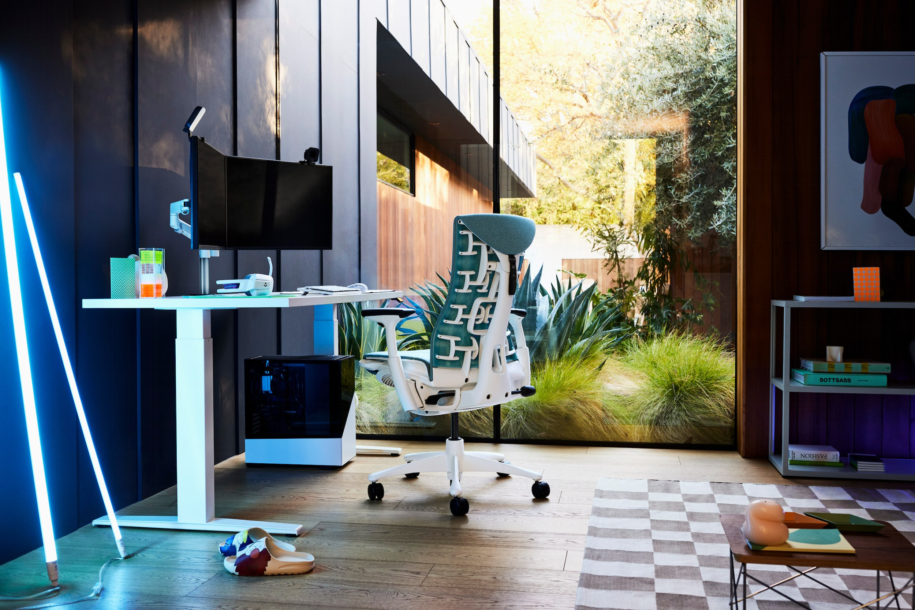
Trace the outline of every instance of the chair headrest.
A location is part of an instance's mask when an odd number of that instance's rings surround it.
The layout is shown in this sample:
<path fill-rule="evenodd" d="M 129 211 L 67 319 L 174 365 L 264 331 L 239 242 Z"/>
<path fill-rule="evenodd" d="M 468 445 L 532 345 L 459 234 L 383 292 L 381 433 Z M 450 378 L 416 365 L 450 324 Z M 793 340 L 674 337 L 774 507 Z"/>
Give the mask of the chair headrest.
<path fill-rule="evenodd" d="M 482 241 L 495 250 L 507 255 L 517 255 L 522 253 L 532 244 L 536 230 L 536 225 L 532 220 L 523 217 L 501 214 L 473 214 L 455 217 L 456 222 L 460 221 Z"/>

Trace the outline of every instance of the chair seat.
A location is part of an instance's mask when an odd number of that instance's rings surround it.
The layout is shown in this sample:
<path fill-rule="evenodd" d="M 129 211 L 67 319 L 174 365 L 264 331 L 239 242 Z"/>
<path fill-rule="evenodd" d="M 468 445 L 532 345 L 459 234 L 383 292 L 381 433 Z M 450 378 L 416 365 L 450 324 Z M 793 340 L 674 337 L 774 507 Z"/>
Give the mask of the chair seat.
<path fill-rule="evenodd" d="M 414 350 L 410 351 L 404 351 L 398 352 L 402 361 L 410 361 L 421 363 L 425 366 L 427 376 L 430 381 L 432 378 L 432 371 L 430 350 Z M 387 362 L 390 355 L 386 352 L 374 352 L 364 355 L 364 359 L 371 360 L 377 360 Z M 410 370 L 405 369 L 405 373 L 410 377 Z M 405 367 L 410 367 L 408 363 L 404 362 Z"/>

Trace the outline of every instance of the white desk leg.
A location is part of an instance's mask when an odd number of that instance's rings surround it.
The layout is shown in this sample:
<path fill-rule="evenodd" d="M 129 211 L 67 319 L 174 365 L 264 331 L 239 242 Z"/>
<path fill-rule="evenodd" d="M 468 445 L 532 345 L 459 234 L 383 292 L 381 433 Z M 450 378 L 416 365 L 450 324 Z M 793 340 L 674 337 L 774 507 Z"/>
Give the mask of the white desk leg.
<path fill-rule="evenodd" d="M 189 523 L 207 523 L 215 517 L 214 461 L 213 436 L 213 388 L 211 318 L 209 310 L 177 310 L 176 369 L 176 402 L 178 521 Z"/>
<path fill-rule="evenodd" d="M 177 309 L 176 367 L 177 489 L 178 516 L 124 516 L 117 519 L 121 527 L 132 527 L 202 531 L 235 532 L 254 527 L 260 527 L 273 534 L 300 535 L 302 525 L 215 518 L 213 414 L 213 387 L 212 342 L 209 310 L 195 309 Z M 111 525 L 106 516 L 93 521 L 93 525 Z"/>
<path fill-rule="evenodd" d="M 331 354 L 335 355 L 339 354 L 337 309 L 337 305 L 320 305 L 314 307 L 314 337 L 313 350 L 314 354 Z M 392 447 L 356 445 L 356 455 L 384 455 L 399 456 L 402 452 L 401 448 Z"/>

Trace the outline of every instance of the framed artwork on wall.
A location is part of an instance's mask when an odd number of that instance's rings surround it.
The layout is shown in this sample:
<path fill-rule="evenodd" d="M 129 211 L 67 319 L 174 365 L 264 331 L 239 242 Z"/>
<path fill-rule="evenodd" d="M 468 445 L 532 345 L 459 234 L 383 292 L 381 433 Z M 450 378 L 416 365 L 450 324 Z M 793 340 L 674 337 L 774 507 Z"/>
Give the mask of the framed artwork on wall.
<path fill-rule="evenodd" d="M 915 192 L 915 52 L 837 52 L 821 54 L 821 248 L 825 250 L 915 250 L 915 206 L 911 206 Z"/>

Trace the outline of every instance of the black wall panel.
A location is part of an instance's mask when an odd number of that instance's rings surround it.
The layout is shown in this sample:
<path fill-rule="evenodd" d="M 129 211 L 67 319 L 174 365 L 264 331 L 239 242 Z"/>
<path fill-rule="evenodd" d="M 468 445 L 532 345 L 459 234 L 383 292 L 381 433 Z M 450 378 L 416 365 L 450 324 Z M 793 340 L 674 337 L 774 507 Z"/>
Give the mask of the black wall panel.
<path fill-rule="evenodd" d="M 240 156 L 277 159 L 277 145 L 276 10 L 276 0 L 237 0 L 236 40 L 237 82 L 237 154 Z M 238 346 L 237 365 L 238 385 L 242 388 L 244 372 L 243 358 L 278 354 L 278 315 L 275 309 L 252 309 L 238 311 Z M 276 250 L 237 251 L 237 278 L 252 273 L 268 273 L 267 256 L 273 258 L 275 279 L 277 266 L 282 267 L 282 261 L 278 259 Z M 237 395 L 239 422 L 244 422 L 244 391 Z M 244 430 L 241 424 L 237 432 L 240 452 L 244 450 Z"/>
<path fill-rule="evenodd" d="M 280 159 L 290 161 L 301 160 L 307 147 L 321 147 L 320 102 L 320 0 L 280 0 L 279 7 L 281 139 Z M 299 308 L 280 312 L 282 353 L 288 355 L 308 355 L 312 353 L 314 312 L 312 308 Z M 285 290 L 292 290 L 300 286 L 321 284 L 321 251 L 282 251 L 281 284 Z"/>
<path fill-rule="evenodd" d="M 41 438 L 55 532 L 62 534 L 73 530 L 77 523 L 77 429 L 75 413 L 57 347 L 11 176 L 14 171 L 22 174 L 66 341 L 73 357 L 76 334 L 75 307 L 73 112 L 73 75 L 72 6 L 68 3 L 18 3 L 5 3 L 0 21 L 0 94 L 12 193 L 12 204 L 26 325 Z M 0 378 L 4 393 L 0 406 L 0 430 L 4 431 L 0 449 L 0 518 L 6 525 L 0 553 L 0 563 L 40 545 L 40 533 L 27 441 L 22 396 L 12 326 L 5 257 L 0 254 Z M 35 32 L 21 24 L 41 22 L 43 27 Z"/>
<path fill-rule="evenodd" d="M 80 0 L 73 3 L 74 187 L 75 192 L 76 288 L 76 373 L 87 415 L 113 503 L 120 508 L 138 500 L 137 403 L 137 314 L 132 311 L 83 310 L 78 304 L 85 298 L 96 298 L 109 294 L 109 258 L 126 256 L 136 251 L 134 189 L 133 6 L 118 0 L 99 2 Z M 79 523 L 84 523 L 105 513 L 85 444 L 78 442 Z"/>
<path fill-rule="evenodd" d="M 358 3 L 321 0 L 321 90 L 323 163 L 334 166 L 334 205 L 333 250 L 325 252 L 323 258 L 323 280 L 325 284 L 346 285 L 359 281 L 359 197 L 358 48 Z"/>
<path fill-rule="evenodd" d="M 138 15 L 137 102 L 139 167 L 137 188 L 139 247 L 164 247 L 170 294 L 199 294 L 198 256 L 186 238 L 176 233 L 167 225 L 168 204 L 189 196 L 188 140 L 181 127 L 197 104 L 208 109 L 196 132 L 228 155 L 232 153 L 233 137 L 232 5 L 230 0 L 167 0 L 154 2 L 140 2 Z M 142 459 L 141 491 L 143 498 L 175 483 L 175 407 L 174 384 L 175 314 L 171 312 L 145 311 L 140 314 L 140 345 L 138 351 L 141 392 L 141 442 L 144 456 L 156 455 L 156 459 Z M 234 314 L 221 312 L 213 316 L 215 394 L 214 399 L 215 457 L 218 462 L 236 453 L 234 400 L 235 388 L 227 352 L 234 351 Z M 211 279 L 235 276 L 233 252 L 211 260 Z"/>
<path fill-rule="evenodd" d="M 195 105 L 208 108 L 197 132 L 225 154 L 298 160 L 310 145 L 322 148 L 321 163 L 334 166 L 334 250 L 227 252 L 211 260 L 211 292 L 216 280 L 266 271 L 266 255 L 274 257 L 278 288 L 289 290 L 307 284 L 373 281 L 360 275 L 360 251 L 365 269 L 374 269 L 375 20 L 389 21 L 385 0 L 56 0 L 47 2 L 6 2 L 0 24 L 0 85 L 11 170 L 23 172 L 64 331 L 111 494 L 118 509 L 175 484 L 175 313 L 82 310 L 81 299 L 109 296 L 109 257 L 124 257 L 140 247 L 164 247 L 170 296 L 199 292 L 197 252 L 168 226 L 168 204 L 189 196 L 188 141 L 181 128 Z M 56 534 L 62 536 L 104 513 L 87 453 L 83 445 L 20 215 L 16 213 L 24 296 L 40 418 Z M 213 312 L 215 460 L 221 461 L 244 450 L 244 404 L 238 388 L 242 358 L 272 353 L 311 354 L 313 309 L 288 311 Z M 0 293 L 0 386 L 9 390 L 0 405 L 0 464 L 0 499 L 0 521 L 9 523 L 0 552 L 0 564 L 40 545 L 16 361 L 8 297 Z M 410 2 L 393 3 L 407 45 L 410 41 Z M 4 265 L 0 264 L 0 286 L 6 281 Z"/>
<path fill-rule="evenodd" d="M 235 143 L 235 123 L 233 47 L 234 9 L 232 0 L 209 0 L 200 4 L 198 10 L 196 56 L 197 88 L 197 104 L 205 107 L 207 111 L 197 131 L 212 145 L 226 154 L 232 154 Z M 237 427 L 235 369 L 236 326 L 237 313 L 232 311 L 211 311 L 211 331 L 213 339 L 214 395 L 214 459 L 217 464 L 239 453 L 236 435 Z M 210 293 L 217 290 L 216 280 L 234 278 L 236 253 L 232 251 L 222 251 L 219 257 L 210 259 Z M 191 107 L 185 113 L 190 115 Z"/>

